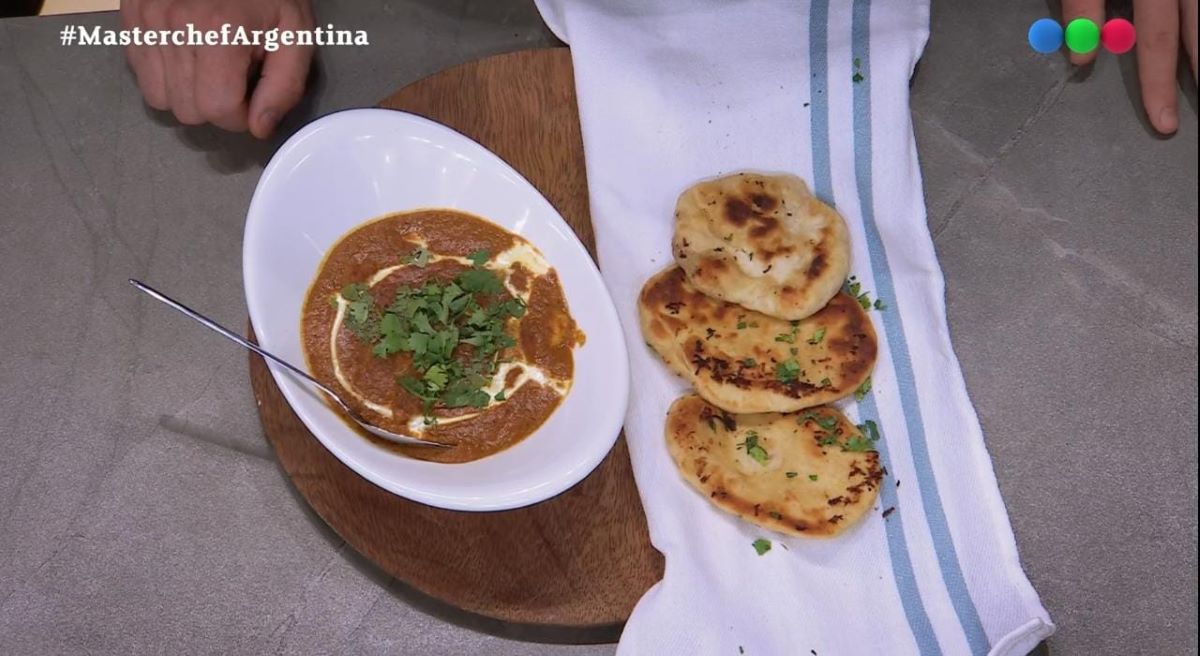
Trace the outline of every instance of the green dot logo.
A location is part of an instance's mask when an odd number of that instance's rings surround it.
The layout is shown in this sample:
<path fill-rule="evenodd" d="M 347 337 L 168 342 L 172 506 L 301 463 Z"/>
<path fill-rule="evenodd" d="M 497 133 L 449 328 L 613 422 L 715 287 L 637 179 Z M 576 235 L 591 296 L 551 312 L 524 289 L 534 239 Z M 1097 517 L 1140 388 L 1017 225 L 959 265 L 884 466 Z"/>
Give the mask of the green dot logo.
<path fill-rule="evenodd" d="M 1077 54 L 1088 54 L 1092 52 L 1098 47 L 1100 40 L 1100 30 L 1096 23 L 1087 18 L 1077 18 L 1067 24 L 1064 34 L 1064 39 L 1068 49 Z"/>

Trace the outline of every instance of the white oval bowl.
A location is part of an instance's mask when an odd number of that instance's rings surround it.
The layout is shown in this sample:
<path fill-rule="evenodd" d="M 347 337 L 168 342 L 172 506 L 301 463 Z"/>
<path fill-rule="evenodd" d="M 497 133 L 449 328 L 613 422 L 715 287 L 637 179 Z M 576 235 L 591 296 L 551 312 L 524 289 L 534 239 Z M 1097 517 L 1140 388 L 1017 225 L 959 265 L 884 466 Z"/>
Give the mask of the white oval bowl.
<path fill-rule="evenodd" d="M 570 392 L 550 418 L 529 437 L 501 452 L 470 463 L 444 464 L 415 460 L 381 449 L 355 433 L 307 386 L 274 364 L 270 370 L 289 404 L 306 426 L 339 460 L 376 485 L 406 498 L 451 510 L 488 511 L 521 507 L 552 497 L 580 481 L 603 460 L 618 436 L 626 410 L 629 383 L 626 347 L 612 300 L 592 260 L 578 238 L 548 201 L 515 170 L 483 146 L 440 124 L 408 113 L 379 109 L 342 110 L 312 122 L 289 139 L 272 158 L 259 181 L 248 212 L 243 243 L 243 272 L 248 311 L 261 346 L 296 365 L 305 364 L 300 335 L 301 315 L 306 293 L 326 252 L 348 231 L 382 215 L 421 208 L 446 207 L 481 216 L 531 241 L 558 272 L 572 315 L 587 338 L 575 352 L 575 377 Z"/>

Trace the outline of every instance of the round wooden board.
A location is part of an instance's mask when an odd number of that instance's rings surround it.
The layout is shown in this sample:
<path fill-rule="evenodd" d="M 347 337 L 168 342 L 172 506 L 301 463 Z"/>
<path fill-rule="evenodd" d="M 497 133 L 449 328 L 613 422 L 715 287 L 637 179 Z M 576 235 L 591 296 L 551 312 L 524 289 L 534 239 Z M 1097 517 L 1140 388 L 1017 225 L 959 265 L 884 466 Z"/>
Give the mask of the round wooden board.
<path fill-rule="evenodd" d="M 602 629 L 622 625 L 643 593 L 662 576 L 663 560 L 651 545 L 623 436 L 603 463 L 579 485 L 552 499 L 524 509 L 493 513 L 465 513 L 432 508 L 392 495 L 355 474 L 321 446 L 287 405 L 262 359 L 250 356 L 250 376 L 265 433 L 297 489 L 321 517 L 352 546 L 387 573 L 434 598 L 471 613 L 508 622 L 549 627 Z M 406 87 L 382 102 L 381 106 L 420 114 L 450 126 L 485 145 L 527 177 L 560 212 L 594 256 L 594 240 L 590 222 L 583 155 L 569 53 L 565 48 L 519 52 L 491 57 L 444 71 Z"/>

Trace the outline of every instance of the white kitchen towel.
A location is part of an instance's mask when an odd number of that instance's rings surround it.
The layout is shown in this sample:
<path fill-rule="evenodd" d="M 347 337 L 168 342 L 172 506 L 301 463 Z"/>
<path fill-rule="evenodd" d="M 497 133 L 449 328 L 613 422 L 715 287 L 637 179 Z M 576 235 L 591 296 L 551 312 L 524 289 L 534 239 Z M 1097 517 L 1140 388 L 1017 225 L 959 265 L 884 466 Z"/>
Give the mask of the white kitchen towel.
<path fill-rule="evenodd" d="M 617 650 L 622 656 L 932 654 L 1026 654 L 1055 629 L 1023 571 L 993 470 L 948 334 L 942 276 L 927 226 L 908 102 L 908 81 L 928 35 L 928 3 L 918 0 L 537 0 L 546 23 L 572 48 L 599 260 L 631 346 L 633 389 L 625 430 L 654 545 L 666 555 L 666 576 L 636 605 Z M 681 479 L 664 446 L 665 410 L 687 388 L 642 344 L 635 302 L 643 281 L 671 262 L 672 214 L 678 193 L 700 179 L 742 169 L 796 172 L 845 217 L 853 238 L 852 273 L 887 309 L 871 311 L 882 348 L 868 395 L 838 404 L 853 418 L 876 420 L 883 436 L 878 445 L 887 472 L 876 511 L 836 540 L 782 538 L 719 511 Z M 760 536 L 773 540 L 774 548 L 759 557 L 750 544 Z"/>

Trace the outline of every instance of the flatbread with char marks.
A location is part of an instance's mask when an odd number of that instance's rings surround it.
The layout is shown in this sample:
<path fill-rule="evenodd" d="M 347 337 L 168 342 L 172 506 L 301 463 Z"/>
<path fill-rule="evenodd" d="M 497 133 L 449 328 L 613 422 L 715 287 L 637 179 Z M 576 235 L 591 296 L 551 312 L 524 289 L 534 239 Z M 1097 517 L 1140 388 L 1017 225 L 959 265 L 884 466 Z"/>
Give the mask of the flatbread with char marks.
<path fill-rule="evenodd" d="M 673 255 L 694 286 L 706 294 L 773 316 L 789 320 L 802 319 L 819 311 L 838 292 L 849 271 L 850 239 L 844 220 L 836 211 L 812 195 L 804 181 L 792 174 L 767 175 L 752 173 L 739 173 L 697 183 L 683 192 L 676 205 Z"/>
<path fill-rule="evenodd" d="M 668 412 L 665 432 L 668 448 L 684 479 L 719 508 L 763 527 L 787 534 L 828 538 L 846 531 L 873 508 L 884 474 L 878 454 L 858 428 L 835 408 L 823 407 L 800 413 L 782 414 L 728 415 L 694 394 L 677 399 Z"/>
<path fill-rule="evenodd" d="M 868 377 L 874 365 L 878 348 L 874 328 L 865 311 L 854 298 L 841 291 L 818 313 L 799 321 L 780 320 L 703 294 L 691 284 L 679 267 L 672 267 L 650 278 L 640 292 L 639 309 L 643 337 L 673 371 L 688 380 L 705 400 L 731 413 L 788 412 L 829 403 L 853 393 Z"/>

